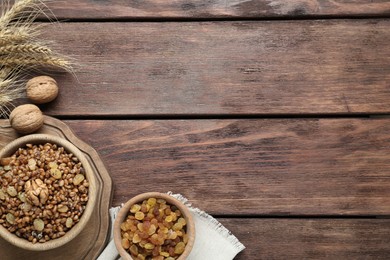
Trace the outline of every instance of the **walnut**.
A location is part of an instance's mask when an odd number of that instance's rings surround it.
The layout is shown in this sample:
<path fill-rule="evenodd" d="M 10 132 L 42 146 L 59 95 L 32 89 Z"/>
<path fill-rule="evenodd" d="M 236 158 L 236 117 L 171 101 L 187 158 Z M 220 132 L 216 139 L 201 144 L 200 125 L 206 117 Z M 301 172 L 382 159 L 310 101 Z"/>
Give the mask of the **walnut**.
<path fill-rule="evenodd" d="M 42 112 L 37 106 L 30 104 L 24 104 L 26 105 L 21 105 L 15 108 L 11 113 L 9 118 L 11 126 L 20 134 L 28 134 L 32 133 L 36 131 L 42 127 L 44 121 Z"/>
<path fill-rule="evenodd" d="M 35 179 L 37 180 L 31 180 L 26 182 L 24 187 L 26 192 L 27 198 L 30 202 L 36 206 L 44 205 L 45 204 L 47 200 L 49 195 L 49 191 L 45 183 L 39 179 Z"/>
<path fill-rule="evenodd" d="M 31 79 L 27 82 L 26 87 L 27 96 L 31 101 L 32 103 L 37 104 L 42 104 L 47 103 L 53 100 L 57 97 L 58 93 L 58 89 L 57 82 L 52 78 L 48 76 L 39 76 Z"/>

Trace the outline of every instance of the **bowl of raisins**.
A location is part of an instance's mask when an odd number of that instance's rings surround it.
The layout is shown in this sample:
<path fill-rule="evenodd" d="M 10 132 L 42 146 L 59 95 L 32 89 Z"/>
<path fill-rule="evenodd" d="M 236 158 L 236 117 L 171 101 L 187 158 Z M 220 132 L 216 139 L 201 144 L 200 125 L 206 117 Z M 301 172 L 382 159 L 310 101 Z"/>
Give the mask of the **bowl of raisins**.
<path fill-rule="evenodd" d="M 167 194 L 156 192 L 148 192 L 136 196 L 126 202 L 117 215 L 114 225 L 114 241 L 117 249 L 120 255 L 123 259 L 134 260 L 142 259 L 163 260 L 183 260 L 187 258 L 193 246 L 195 238 L 195 225 L 190 211 L 182 202 Z"/>

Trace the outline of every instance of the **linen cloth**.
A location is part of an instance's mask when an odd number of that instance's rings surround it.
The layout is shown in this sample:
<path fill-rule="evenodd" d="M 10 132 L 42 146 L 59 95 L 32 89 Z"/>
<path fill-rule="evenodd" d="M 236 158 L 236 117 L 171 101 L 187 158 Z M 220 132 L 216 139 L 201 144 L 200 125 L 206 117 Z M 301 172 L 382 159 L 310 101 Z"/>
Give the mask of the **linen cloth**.
<path fill-rule="evenodd" d="M 195 222 L 195 230 L 196 232 L 194 246 L 187 260 L 231 260 L 240 252 L 246 248 L 233 234 L 214 218 L 205 212 L 197 208 L 191 206 L 191 205 L 185 197 L 180 194 L 173 194 L 169 191 L 168 194 L 181 201 L 188 207 L 192 214 Z M 121 259 L 115 246 L 113 238 L 113 229 L 111 224 L 110 241 L 97 260 L 116 260 Z M 121 207 L 115 207 L 110 209 L 111 223 L 113 223 L 117 214 Z"/>

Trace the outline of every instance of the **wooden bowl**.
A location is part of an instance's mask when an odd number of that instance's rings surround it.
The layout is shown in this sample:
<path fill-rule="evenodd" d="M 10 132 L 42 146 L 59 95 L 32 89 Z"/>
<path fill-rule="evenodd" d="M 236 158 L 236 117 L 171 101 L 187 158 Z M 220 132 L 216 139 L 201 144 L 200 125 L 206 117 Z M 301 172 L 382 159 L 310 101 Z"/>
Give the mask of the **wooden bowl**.
<path fill-rule="evenodd" d="M 77 236 L 86 226 L 91 216 L 95 206 L 97 198 L 97 191 L 96 186 L 97 181 L 93 171 L 89 163 L 82 152 L 78 148 L 68 141 L 60 137 L 44 134 L 33 134 L 18 138 L 6 145 L 0 152 L 0 158 L 8 157 L 12 155 L 18 148 L 23 147 L 27 144 L 42 144 L 49 143 L 64 147 L 67 152 L 71 153 L 79 159 L 85 171 L 86 178 L 89 183 L 88 198 L 89 198 L 84 211 L 80 218 L 79 222 L 72 227 L 65 235 L 59 238 L 48 241 L 44 243 L 39 243 L 34 244 L 23 238 L 19 238 L 1 225 L 0 226 L 0 236 L 13 245 L 23 249 L 34 251 L 44 251 L 60 247 L 67 243 Z"/>
<path fill-rule="evenodd" d="M 121 229 L 120 227 L 126 218 L 131 207 L 133 205 L 137 203 L 142 203 L 143 200 L 153 197 L 158 199 L 160 198 L 166 200 L 168 204 L 176 206 L 181 212 L 187 223 L 187 227 L 186 231 L 188 235 L 189 239 L 184 251 L 177 260 L 185 260 L 190 253 L 193 247 L 195 239 L 195 226 L 193 218 L 191 213 L 187 207 L 183 203 L 171 196 L 167 194 L 156 192 L 149 192 L 147 193 L 143 193 L 134 197 L 125 203 L 124 205 L 118 213 L 114 223 L 114 239 L 115 245 L 121 257 L 126 260 L 133 260 L 129 253 L 122 247 L 121 238 Z"/>

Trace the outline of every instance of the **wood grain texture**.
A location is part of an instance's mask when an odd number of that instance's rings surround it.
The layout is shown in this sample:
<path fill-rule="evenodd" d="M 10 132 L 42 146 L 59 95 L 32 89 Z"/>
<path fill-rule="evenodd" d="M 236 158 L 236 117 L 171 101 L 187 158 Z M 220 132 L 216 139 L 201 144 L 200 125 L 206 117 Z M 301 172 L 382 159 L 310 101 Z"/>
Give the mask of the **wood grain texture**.
<path fill-rule="evenodd" d="M 107 164 L 115 185 L 113 205 L 117 205 L 140 193 L 152 191 L 181 193 L 191 200 L 195 205 L 212 214 L 225 215 L 390 215 L 390 153 L 388 148 L 390 144 L 390 119 L 363 120 L 359 119 L 309 119 L 305 120 L 289 119 L 287 120 L 215 120 L 109 121 L 66 121 L 78 136 L 97 149 L 103 159 Z"/>
<path fill-rule="evenodd" d="M 81 68 L 76 72 L 77 80 L 68 75 L 56 77 L 61 87 L 59 99 L 45 107 L 45 112 L 52 115 L 187 115 L 254 114 L 258 115 L 281 114 L 318 114 L 390 113 L 390 47 L 390 20 L 334 20 L 322 21 L 224 22 L 188 23 L 76 23 L 48 26 L 45 32 L 46 37 L 61 43 L 60 51 L 78 59 Z"/>
<path fill-rule="evenodd" d="M 336 1 L 330 0 L 231 0 L 215 0 L 211 1 L 193 0 L 177 0 L 173 1 L 157 0 L 138 1 L 128 0 L 103 1 L 99 0 L 92 1 L 88 0 L 67 0 L 65 5 L 65 1 L 54 1 L 48 5 L 54 14 L 60 19 L 68 19 L 72 18 L 83 19 L 87 18 L 100 19 L 113 19 L 117 18 L 126 19 L 135 19 L 146 18 L 150 19 L 169 18 L 256 18 L 279 17 L 287 17 L 342 16 L 346 17 L 353 16 L 373 16 L 377 15 L 386 16 L 390 15 L 390 1 L 384 0 L 376 0 L 372 1 L 360 0 L 355 1 L 341 0 Z"/>
<path fill-rule="evenodd" d="M 387 260 L 390 254 L 390 220 L 388 219 L 318 219 L 219 219 L 247 248 L 236 257 L 235 260 L 260 259 L 342 259 L 349 260 L 372 259 L 380 259 Z"/>

